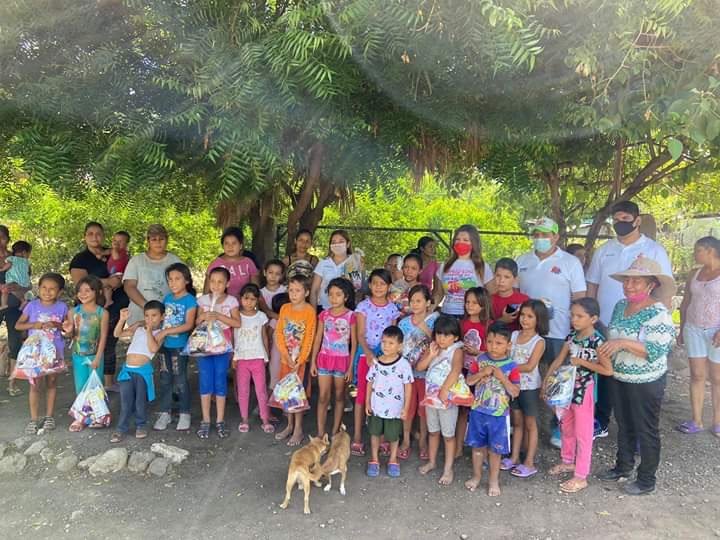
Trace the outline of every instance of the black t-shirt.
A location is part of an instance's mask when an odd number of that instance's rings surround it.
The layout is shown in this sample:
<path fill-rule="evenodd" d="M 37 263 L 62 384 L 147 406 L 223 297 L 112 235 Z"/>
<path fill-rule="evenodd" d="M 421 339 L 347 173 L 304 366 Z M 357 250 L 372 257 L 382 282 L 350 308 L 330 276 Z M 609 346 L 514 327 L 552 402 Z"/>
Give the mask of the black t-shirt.
<path fill-rule="evenodd" d="M 96 276 L 101 279 L 107 279 L 110 275 L 107 266 L 107 257 L 103 255 L 101 258 L 96 257 L 93 253 L 86 249 L 74 256 L 70 263 L 70 269 L 83 269 L 90 275 Z M 113 303 L 109 306 L 108 310 L 111 314 L 119 313 L 120 309 L 128 307 L 129 299 L 121 286 L 114 290 L 112 295 Z"/>

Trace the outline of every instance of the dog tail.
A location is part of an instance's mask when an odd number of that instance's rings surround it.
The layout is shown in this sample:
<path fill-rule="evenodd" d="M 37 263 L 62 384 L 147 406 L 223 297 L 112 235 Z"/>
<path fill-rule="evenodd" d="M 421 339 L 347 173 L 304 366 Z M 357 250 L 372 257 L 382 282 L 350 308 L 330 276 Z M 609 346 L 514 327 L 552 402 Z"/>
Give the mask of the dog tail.
<path fill-rule="evenodd" d="M 339 429 L 339 432 L 347 432 L 347 429 L 344 423 L 341 423 L 341 425 Z"/>

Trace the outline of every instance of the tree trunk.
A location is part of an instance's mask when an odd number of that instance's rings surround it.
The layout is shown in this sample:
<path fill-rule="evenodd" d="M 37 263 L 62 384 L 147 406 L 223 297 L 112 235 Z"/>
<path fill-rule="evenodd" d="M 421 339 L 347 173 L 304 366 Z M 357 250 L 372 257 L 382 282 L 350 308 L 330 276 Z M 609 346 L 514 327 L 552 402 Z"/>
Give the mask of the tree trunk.
<path fill-rule="evenodd" d="M 300 221 L 302 217 L 311 206 L 316 190 L 320 184 L 322 168 L 326 150 L 324 145 L 319 142 L 315 142 L 311 147 L 308 153 L 308 162 L 307 171 L 304 177 L 300 191 L 288 216 L 287 227 L 287 245 L 292 247 L 292 241 L 300 227 Z"/>
<path fill-rule="evenodd" d="M 248 216 L 250 220 L 250 224 L 252 232 L 252 250 L 261 265 L 273 258 L 274 252 L 274 245 L 276 230 L 276 223 L 273 215 L 275 199 L 275 192 L 271 189 L 260 195 L 260 197 L 251 208 Z"/>
<path fill-rule="evenodd" d="M 547 170 L 543 171 L 543 176 L 549 191 L 550 197 L 552 218 L 557 222 L 559 231 L 560 239 L 559 244 L 565 247 L 567 238 L 567 227 L 560 188 L 561 181 L 559 171 L 555 168 L 552 170 Z"/>

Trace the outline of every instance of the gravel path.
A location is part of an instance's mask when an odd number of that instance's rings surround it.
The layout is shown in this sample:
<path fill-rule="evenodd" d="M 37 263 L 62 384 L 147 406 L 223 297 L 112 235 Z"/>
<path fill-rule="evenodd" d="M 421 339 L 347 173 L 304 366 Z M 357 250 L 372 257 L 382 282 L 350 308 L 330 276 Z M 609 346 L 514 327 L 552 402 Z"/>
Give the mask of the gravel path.
<path fill-rule="evenodd" d="M 674 430 L 675 424 L 688 418 L 688 375 L 683 351 L 677 350 L 672 359 L 662 418 L 663 444 L 662 462 L 655 494 L 639 498 L 625 497 L 616 484 L 605 484 L 591 477 L 589 489 L 577 495 L 564 495 L 545 471 L 560 459 L 557 451 L 548 446 L 544 431 L 537 465 L 541 473 L 527 481 L 501 473 L 502 498 L 488 499 L 483 490 L 470 494 L 461 485 L 470 472 L 469 452 L 456 466 L 456 482 L 448 488 L 439 488 L 435 477 L 425 478 L 414 472 L 419 462 L 415 452 L 403 466 L 401 479 L 365 477 L 365 459 L 351 458 L 346 497 L 313 489 L 311 499 L 312 516 L 302 515 L 302 494 L 295 491 L 289 508 L 283 512 L 278 505 L 282 500 L 290 450 L 262 432 L 255 416 L 250 434 L 237 433 L 238 412 L 232 402 L 228 420 L 233 429 L 231 437 L 220 442 L 213 432 L 209 441 L 200 441 L 193 433 L 153 432 L 142 442 L 130 437 L 123 445 L 129 450 L 148 450 L 154 442 L 164 442 L 190 450 L 189 458 L 162 477 L 133 474 L 126 470 L 110 475 L 93 477 L 83 470 L 60 473 L 53 462 L 45 463 L 40 456 L 31 457 L 22 474 L 0 475 L 0 538 L 49 538 L 225 538 L 232 534 L 245 538 L 294 538 L 310 535 L 315 538 L 524 538 L 549 539 L 572 538 L 720 538 L 720 492 L 715 479 L 720 475 L 719 440 L 708 433 L 688 437 Z M 108 430 L 68 433 L 69 417 L 57 412 L 58 430 L 43 436 L 54 454 L 71 450 L 82 459 L 109 449 Z M 27 419 L 26 396 L 9 399 L 5 393 L 0 400 L 0 444 L 20 437 Z M 602 470 L 612 463 L 615 450 L 613 426 L 610 437 L 596 442 L 592 471 Z M 65 374 L 60 381 L 58 411 L 66 411 L 73 399 L 72 377 Z M 117 414 L 120 398 L 112 394 L 112 411 Z M 306 417 L 306 429 L 314 425 L 314 420 Z M 200 411 L 194 411 L 195 424 Z"/>

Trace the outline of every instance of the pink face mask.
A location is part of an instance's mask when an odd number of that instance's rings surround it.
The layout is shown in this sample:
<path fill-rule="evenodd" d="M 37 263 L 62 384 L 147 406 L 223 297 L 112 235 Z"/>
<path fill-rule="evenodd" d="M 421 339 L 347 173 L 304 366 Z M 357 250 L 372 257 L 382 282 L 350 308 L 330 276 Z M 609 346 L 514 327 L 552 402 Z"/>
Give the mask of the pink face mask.
<path fill-rule="evenodd" d="M 629 302 L 632 303 L 640 303 L 645 301 L 650 297 L 650 293 L 648 290 L 644 292 L 628 295 L 626 296 Z"/>

